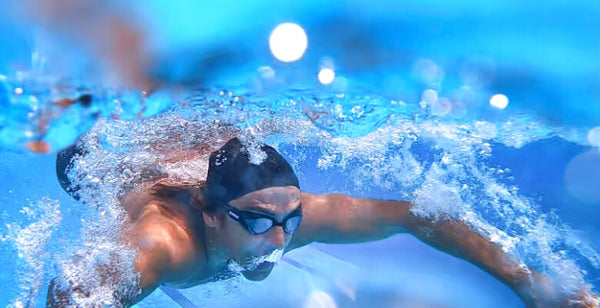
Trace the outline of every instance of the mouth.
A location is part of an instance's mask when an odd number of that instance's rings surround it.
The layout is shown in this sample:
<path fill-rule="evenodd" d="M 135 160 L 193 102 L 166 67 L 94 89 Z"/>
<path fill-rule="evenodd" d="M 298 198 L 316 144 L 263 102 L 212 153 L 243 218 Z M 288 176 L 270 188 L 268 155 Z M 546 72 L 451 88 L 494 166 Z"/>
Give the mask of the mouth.
<path fill-rule="evenodd" d="M 275 250 L 270 253 L 259 257 L 255 257 L 247 258 L 245 262 L 237 262 L 232 259 L 228 261 L 228 267 L 230 271 L 239 273 L 242 272 L 246 273 L 255 272 L 267 272 L 271 271 L 277 262 L 279 261 L 283 254 L 283 250 Z"/>
<path fill-rule="evenodd" d="M 266 261 L 257 265 L 254 269 L 250 270 L 243 271 L 242 273 L 245 278 L 251 281 L 260 281 L 266 279 L 269 275 L 272 270 L 273 270 L 275 263 Z"/>
<path fill-rule="evenodd" d="M 272 269 L 274 267 L 275 263 L 266 261 L 261 263 L 254 269 L 257 271 L 264 271 Z"/>

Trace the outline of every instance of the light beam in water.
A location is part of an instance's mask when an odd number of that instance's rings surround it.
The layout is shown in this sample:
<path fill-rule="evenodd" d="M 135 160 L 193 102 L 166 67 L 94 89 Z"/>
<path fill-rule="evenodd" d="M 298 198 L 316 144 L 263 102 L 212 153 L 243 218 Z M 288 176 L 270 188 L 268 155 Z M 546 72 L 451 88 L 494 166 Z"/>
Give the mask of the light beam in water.
<path fill-rule="evenodd" d="M 320 290 L 313 290 L 309 295 L 303 307 L 310 308 L 337 308 L 335 301 L 332 296 L 325 292 Z"/>

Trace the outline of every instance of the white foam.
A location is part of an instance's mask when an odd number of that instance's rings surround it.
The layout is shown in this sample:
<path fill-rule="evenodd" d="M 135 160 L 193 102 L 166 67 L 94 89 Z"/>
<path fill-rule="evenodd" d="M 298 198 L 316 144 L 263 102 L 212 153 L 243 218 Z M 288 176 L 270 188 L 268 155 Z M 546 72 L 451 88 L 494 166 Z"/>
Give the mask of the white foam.
<path fill-rule="evenodd" d="M 17 263 L 20 269 L 17 275 L 19 294 L 11 303 L 11 307 L 34 307 L 47 270 L 46 260 L 51 257 L 46 247 L 50 240 L 54 230 L 58 227 L 62 218 L 62 214 L 60 210 L 60 205 L 58 201 L 43 198 L 29 207 L 24 207 L 23 211 L 32 222 L 22 229 L 17 223 L 8 228 L 14 233 L 9 236 L 13 240 L 18 252 L 19 259 Z"/>
<path fill-rule="evenodd" d="M 261 147 L 262 143 L 254 138 L 250 136 L 244 135 L 240 135 L 242 136 L 238 137 L 240 141 L 244 147 L 244 150 L 248 153 L 249 157 L 249 161 L 251 164 L 258 165 L 262 164 L 267 158 L 267 154 Z"/>
<path fill-rule="evenodd" d="M 283 249 L 276 249 L 267 255 L 255 257 L 251 257 L 243 261 L 243 265 L 234 260 L 229 260 L 228 265 L 228 270 L 233 273 L 240 273 L 244 271 L 251 271 L 257 268 L 261 264 L 265 262 L 276 263 L 280 260 L 283 255 L 284 251 Z"/>
<path fill-rule="evenodd" d="M 537 140 L 563 135 L 569 140 L 584 140 L 586 136 L 563 128 L 553 127 L 530 115 L 516 115 L 504 122 L 464 121 L 460 123 L 410 115 L 393 115 L 377 130 L 356 138 L 336 136 L 314 124 L 313 113 L 306 111 L 315 101 L 310 98 L 281 99 L 283 108 L 277 114 L 252 107 L 250 100 L 246 100 L 243 106 L 233 108 L 224 101 L 209 97 L 198 101 L 199 108 L 181 109 L 179 114 L 167 114 L 137 122 L 101 120 L 85 138 L 90 154 L 78 161 L 70 177 L 83 187 L 88 187 L 81 197 L 93 208 L 106 213 L 99 222 L 86 230 L 86 241 L 100 249 L 85 263 L 92 264 L 106 255 L 105 251 L 117 251 L 124 254 L 122 264 L 127 264 L 126 249 L 117 245 L 120 227 L 125 218 L 117 200 L 122 187 L 139 183 L 142 173 L 190 181 L 203 180 L 206 173 L 205 160 L 195 158 L 183 161 L 171 154 L 189 151 L 210 151 L 203 145 L 211 144 L 216 148 L 236 132 L 253 129 L 244 144 L 250 155 L 251 164 L 261 164 L 266 156 L 253 139 L 276 147 L 281 144 L 292 145 L 294 150 L 287 155 L 300 176 L 311 161 L 307 156 L 317 154 L 315 166 L 325 171 L 343 174 L 335 184 L 322 189 L 360 196 L 373 196 L 372 191 L 382 189 L 396 198 L 415 201 L 414 214 L 437 219 L 448 216 L 460 219 L 521 261 L 540 266 L 544 272 L 564 278 L 565 284 L 571 291 L 582 284 L 585 277 L 580 262 L 568 254 L 561 254 L 553 248 L 561 244 L 573 254 L 597 267 L 600 260 L 598 253 L 578 240 L 559 220 L 538 212 L 536 203 L 520 193 L 517 188 L 500 180 L 502 175 L 488 167 L 485 160 L 492 154 L 492 142 L 518 148 Z M 281 251 L 243 261 L 243 265 L 232 263 L 232 268 L 238 272 L 252 268 L 263 262 L 278 262 Z M 69 274 L 85 276 L 87 267 L 79 268 L 75 266 Z M 218 128 L 223 122 L 237 123 L 238 127 Z M 135 274 L 125 271 L 128 278 L 124 285 L 135 280 Z M 419 146 L 426 149 L 426 153 L 416 151 Z M 97 289 L 101 294 L 107 294 L 105 289 Z"/>

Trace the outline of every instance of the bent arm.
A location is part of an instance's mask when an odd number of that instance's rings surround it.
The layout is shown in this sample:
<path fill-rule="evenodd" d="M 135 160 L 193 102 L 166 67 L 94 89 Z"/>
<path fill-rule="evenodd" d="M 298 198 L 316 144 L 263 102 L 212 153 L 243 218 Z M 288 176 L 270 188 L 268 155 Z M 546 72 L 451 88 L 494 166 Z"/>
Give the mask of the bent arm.
<path fill-rule="evenodd" d="M 303 203 L 304 219 L 292 241 L 291 249 L 313 242 L 336 243 L 355 243 L 382 239 L 398 233 L 408 232 L 423 242 L 446 253 L 465 260 L 475 265 L 489 273 L 510 287 L 527 303 L 530 297 L 530 288 L 537 273 L 522 263 L 517 261 L 497 246 L 477 233 L 464 223 L 454 219 L 442 220 L 435 222 L 431 219 L 417 216 L 410 211 L 412 204 L 404 201 L 385 201 L 354 198 L 342 195 L 314 195 L 303 192 L 302 199 Z"/>
<path fill-rule="evenodd" d="M 67 280 L 62 277 L 56 277 L 49 284 L 46 307 L 58 308 L 67 307 L 85 307 L 79 301 L 86 302 L 99 294 L 109 290 L 113 290 L 111 306 L 119 306 L 128 307 L 140 301 L 157 288 L 170 264 L 170 258 L 168 238 L 159 236 L 156 227 L 151 234 L 143 229 L 149 226 L 138 226 L 136 234 L 129 238 L 130 244 L 136 251 L 136 256 L 134 262 L 135 273 L 139 275 L 136 285 L 122 285 L 122 281 L 132 281 L 123 279 L 123 275 L 128 275 L 132 273 L 123 273 L 114 270 L 118 265 L 104 264 L 95 266 L 95 271 L 101 280 L 100 285 L 86 285 Z M 124 287 L 138 289 L 137 294 L 121 294 L 117 289 Z"/>

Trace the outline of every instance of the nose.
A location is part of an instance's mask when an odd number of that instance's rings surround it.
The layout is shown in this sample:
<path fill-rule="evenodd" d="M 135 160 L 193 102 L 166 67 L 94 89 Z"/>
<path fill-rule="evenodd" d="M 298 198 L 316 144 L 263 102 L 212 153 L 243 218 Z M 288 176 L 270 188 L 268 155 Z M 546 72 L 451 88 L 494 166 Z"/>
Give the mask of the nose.
<path fill-rule="evenodd" d="M 269 231 L 268 236 L 268 242 L 272 245 L 277 248 L 284 248 L 285 246 L 286 238 L 285 233 L 282 227 L 280 226 L 275 226 Z"/>

